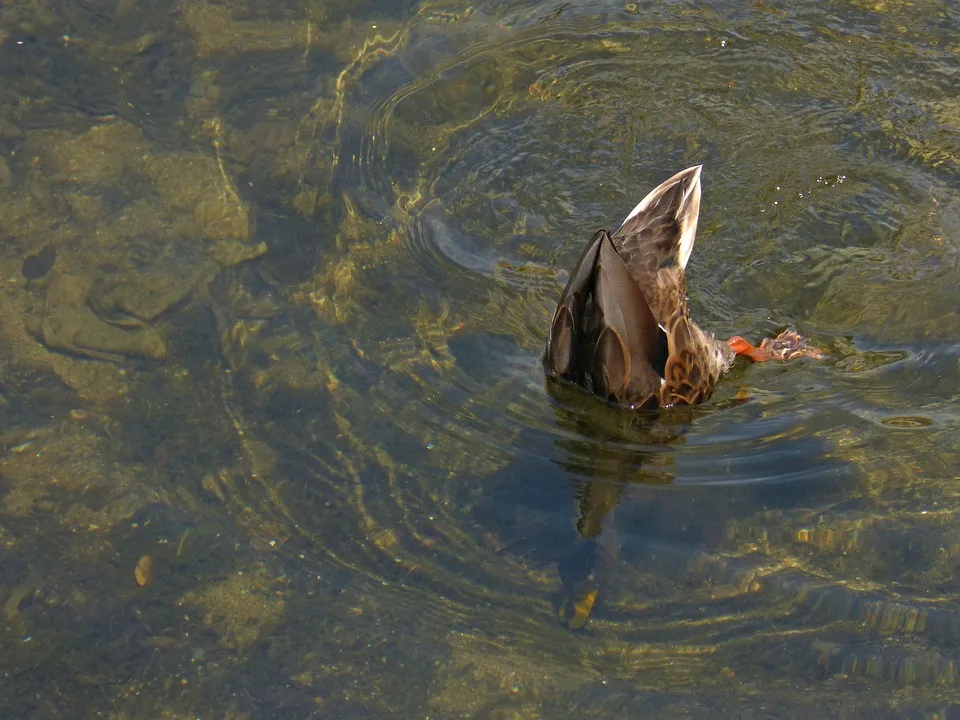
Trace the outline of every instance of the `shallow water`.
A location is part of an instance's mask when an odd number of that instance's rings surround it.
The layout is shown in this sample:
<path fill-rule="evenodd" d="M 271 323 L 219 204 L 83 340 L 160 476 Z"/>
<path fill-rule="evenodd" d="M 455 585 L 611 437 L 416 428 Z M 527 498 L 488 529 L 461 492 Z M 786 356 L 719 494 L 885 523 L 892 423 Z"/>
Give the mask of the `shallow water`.
<path fill-rule="evenodd" d="M 626 717 L 955 717 L 960 655 L 958 451 L 960 163 L 956 6 L 943 3 L 553 3 L 541 2 L 309 3 L 141 6 L 126 2 L 55 9 L 40 3 L 0 9 L 0 146 L 2 334 L 8 357 L 0 357 L 0 707 L 8 717 Z M 705 164 L 700 228 L 687 279 L 693 317 L 719 335 L 772 336 L 789 325 L 829 352 L 825 360 L 736 367 L 704 406 L 635 419 L 572 393 L 548 394 L 539 362 L 548 323 L 567 274 L 595 229 L 613 226 L 659 181 L 696 162 Z M 583 630 L 569 630 L 556 615 L 565 568 L 591 568 L 577 522 L 598 531 L 607 558 L 597 606 Z"/>

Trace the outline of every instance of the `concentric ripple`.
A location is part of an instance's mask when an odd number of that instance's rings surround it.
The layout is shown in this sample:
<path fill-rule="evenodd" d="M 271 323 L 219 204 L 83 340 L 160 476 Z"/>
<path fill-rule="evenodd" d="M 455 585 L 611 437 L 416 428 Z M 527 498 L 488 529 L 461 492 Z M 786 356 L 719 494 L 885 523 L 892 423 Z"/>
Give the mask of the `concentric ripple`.
<path fill-rule="evenodd" d="M 336 110 L 316 142 L 333 138 L 331 251 L 316 287 L 291 293 L 289 311 L 261 334 L 265 348 L 234 347 L 236 404 L 250 436 L 260 432 L 292 486 L 276 521 L 287 535 L 370 582 L 410 589 L 396 599 L 496 633 L 522 633 L 533 647 L 539 638 L 524 618 L 549 618 L 557 558 L 576 544 L 574 490 L 592 483 L 614 488 L 625 570 L 598 627 L 651 642 L 725 644 L 721 665 L 751 666 L 764 638 L 813 673 L 894 677 L 909 682 L 954 682 L 958 656 L 937 649 L 913 615 L 953 627 L 955 611 L 891 589 L 913 572 L 888 550 L 928 532 L 916 562 L 949 576 L 953 569 L 935 551 L 954 542 L 946 525 L 925 525 L 925 507 L 956 511 L 946 481 L 957 473 L 956 410 L 956 238 L 951 237 L 957 171 L 935 139 L 925 147 L 913 132 L 919 122 L 943 124 L 943 86 L 918 87 L 905 80 L 953 61 L 920 31 L 891 57 L 886 31 L 864 22 L 836 28 L 828 9 L 742 10 L 727 17 L 667 2 L 641 17 L 612 2 L 554 9 L 502 2 L 488 7 L 432 4 L 394 33 L 373 43 L 339 78 Z M 771 336 L 792 325 L 829 351 L 826 361 L 736 368 L 706 407 L 629 418 L 572 392 L 568 402 L 546 393 L 539 360 L 551 313 L 568 271 L 595 229 L 615 224 L 646 191 L 679 168 L 705 162 L 702 224 L 687 283 L 695 317 L 720 335 Z M 898 633 L 920 638 L 930 659 L 891 659 L 885 640 Z M 831 540 L 853 525 L 863 528 L 841 556 Z M 851 641 L 880 627 L 888 634 L 863 651 Z M 905 92 L 919 116 L 901 127 L 887 119 L 905 112 Z M 325 504 L 336 512 L 321 522 L 307 510 Z M 705 607 L 715 626 L 693 622 Z"/>
<path fill-rule="evenodd" d="M 566 274 L 593 230 L 616 222 L 648 188 L 685 163 L 706 162 L 703 228 L 691 272 L 691 297 L 700 318 L 722 332 L 763 333 L 806 320 L 826 291 L 814 268 L 777 265 L 798 246 L 882 251 L 891 235 L 918 213 L 908 189 L 928 183 L 902 158 L 899 166 L 867 162 L 851 141 L 874 123 L 819 83 L 829 66 L 818 49 L 775 49 L 763 30 L 808 41 L 823 32 L 796 19 L 767 27 L 715 28 L 686 13 L 640 21 L 595 6 L 580 17 L 565 11 L 548 23 L 535 11 L 512 10 L 509 22 L 476 8 L 460 14 L 427 9 L 371 62 L 359 64 L 346 82 L 333 187 L 390 235 L 391 285 L 409 315 L 441 316 L 447 324 L 432 333 L 431 362 L 406 368 L 424 392 L 423 428 L 409 428 L 414 436 L 458 435 L 510 460 L 553 461 L 559 432 L 543 390 L 538 362 L 549 317 Z M 731 481 L 774 481 L 792 462 L 791 437 L 829 435 L 831 427 L 849 423 L 845 402 L 834 400 L 832 417 L 788 401 L 778 403 L 776 416 L 751 428 L 743 412 L 723 418 L 743 431 L 717 434 L 709 422 L 692 426 L 689 447 L 699 448 L 706 468 L 723 456 Z M 828 361 L 818 374 L 803 366 L 789 369 L 790 383 L 817 377 L 821 397 L 834 395 L 824 376 Z M 811 448 L 803 473 L 836 472 L 816 463 L 823 453 Z M 382 332 L 371 332 L 370 354 L 383 349 Z M 797 66 L 810 76 L 811 85 L 798 81 Z M 691 77 L 691 57 L 699 57 L 698 72 Z M 902 260 L 887 256 L 880 259 L 891 268 Z M 742 454 L 745 472 L 733 470 Z"/>

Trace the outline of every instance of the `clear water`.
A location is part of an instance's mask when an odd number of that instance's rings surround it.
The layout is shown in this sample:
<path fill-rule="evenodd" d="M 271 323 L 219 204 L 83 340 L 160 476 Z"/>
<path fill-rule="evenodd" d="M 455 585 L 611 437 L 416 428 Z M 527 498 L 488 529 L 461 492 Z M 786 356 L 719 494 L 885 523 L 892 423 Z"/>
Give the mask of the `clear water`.
<path fill-rule="evenodd" d="M 555 3 L 541 2 L 243 4 L 53 9 L 40 4 L 0 10 L 6 78 L 0 138 L 11 180 L 2 182 L 4 335 L 11 348 L 0 382 L 0 597 L 4 603 L 0 705 L 10 717 L 628 717 L 955 717 L 960 654 L 958 453 L 960 164 L 956 5 L 936 2 Z M 553 308 L 568 273 L 594 230 L 616 224 L 649 189 L 682 167 L 705 164 L 700 230 L 687 278 L 693 317 L 719 335 L 772 336 L 789 325 L 829 352 L 827 360 L 735 368 L 706 405 L 636 422 L 574 395 L 559 403 L 546 392 L 539 360 Z M 181 299 L 137 316 L 167 344 L 163 359 L 109 346 L 118 356 L 89 358 L 89 345 L 28 326 L 64 305 L 51 275 L 91 278 L 87 306 L 117 325 L 105 308 L 141 308 L 186 277 Z M 563 567 L 587 547 L 574 526 L 582 513 L 604 526 L 619 556 L 606 568 L 598 606 L 582 631 L 567 629 L 555 614 Z M 245 209 L 250 234 L 180 225 L 178 215 L 204 219 L 207 198 Z M 87 152 L 92 132 L 120 133 L 102 151 L 123 157 L 117 169 Z M 50 242 L 58 249 L 50 277 L 20 265 Z M 139 556 L 156 558 L 156 579 L 140 588 L 132 572 Z M 121 231 L 132 216 L 163 230 Z M 46 212 L 51 224 L 37 229 L 24 207 Z M 150 162 L 169 155 L 169 173 Z"/>

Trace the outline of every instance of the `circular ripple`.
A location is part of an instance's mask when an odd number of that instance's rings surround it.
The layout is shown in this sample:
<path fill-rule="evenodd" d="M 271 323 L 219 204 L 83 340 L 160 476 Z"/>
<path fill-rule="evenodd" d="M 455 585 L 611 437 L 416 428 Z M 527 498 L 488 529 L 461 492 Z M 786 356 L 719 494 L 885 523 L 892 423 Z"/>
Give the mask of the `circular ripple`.
<path fill-rule="evenodd" d="M 749 650 L 776 635 L 772 623 L 788 618 L 781 640 L 804 636 L 820 623 L 896 612 L 887 583 L 907 578 L 907 562 L 878 557 L 897 538 L 917 538 L 915 514 L 860 536 L 867 550 L 855 560 L 837 560 L 828 543 L 810 544 L 808 518 L 796 507 L 841 508 L 818 521 L 838 528 L 894 505 L 950 495 L 930 480 L 949 441 L 957 363 L 948 345 L 920 346 L 919 336 L 948 338 L 957 324 L 947 310 L 933 319 L 929 308 L 951 308 L 953 255 L 939 254 L 940 215 L 931 211 L 928 188 L 949 195 L 941 165 L 926 165 L 894 138 L 880 111 L 866 104 L 851 111 L 852 68 L 882 51 L 856 48 L 799 14 L 773 20 L 758 12 L 736 27 L 679 7 L 642 20 L 601 2 L 549 16 L 516 9 L 435 16 L 426 11 L 349 67 L 341 77 L 336 115 L 317 143 L 335 138 L 331 179 L 337 246 L 320 287 L 295 297 L 287 315 L 262 332 L 266 348 L 236 347 L 234 365 L 255 382 L 236 392 L 237 416 L 250 419 L 249 436 L 262 432 L 291 488 L 261 520 L 286 529 L 290 542 L 365 579 L 404 589 L 396 600 L 453 621 L 477 623 L 476 608 L 502 612 L 488 627 L 536 641 L 523 618 L 548 615 L 556 561 L 576 540 L 571 524 L 587 496 L 609 500 L 624 539 L 626 591 L 608 607 L 607 622 L 631 637 L 672 630 L 706 646 L 739 634 Z M 679 168 L 706 162 L 700 234 L 687 285 L 696 319 L 721 334 L 773 335 L 791 323 L 831 352 L 823 362 L 737 367 L 707 405 L 644 417 L 622 413 L 575 392 L 547 393 L 539 360 L 553 308 L 570 268 L 595 229 L 615 224 L 650 188 Z M 790 653 L 831 673 L 854 662 L 845 650 L 811 651 L 809 642 Z M 832 606 L 837 585 L 869 574 L 871 589 Z M 706 606 L 726 632 L 695 624 Z M 925 67 L 924 54 L 905 49 L 900 61 Z M 935 418 L 932 427 L 904 429 L 903 419 Z M 920 594 L 904 601 L 908 616 Z"/>

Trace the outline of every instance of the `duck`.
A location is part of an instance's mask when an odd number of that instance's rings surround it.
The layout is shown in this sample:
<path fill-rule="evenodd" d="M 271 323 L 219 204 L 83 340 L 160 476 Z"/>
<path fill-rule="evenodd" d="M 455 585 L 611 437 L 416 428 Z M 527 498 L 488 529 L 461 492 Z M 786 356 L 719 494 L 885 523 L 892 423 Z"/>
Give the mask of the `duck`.
<path fill-rule="evenodd" d="M 569 277 L 551 321 L 543 359 L 546 376 L 579 387 L 609 403 L 631 410 L 701 404 L 708 399 L 719 379 L 733 366 L 738 356 L 751 362 L 784 361 L 799 357 L 822 358 L 823 352 L 789 329 L 755 347 L 740 335 L 721 341 L 691 320 L 686 292 L 685 271 L 694 246 L 700 209 L 702 164 L 680 171 L 651 190 L 632 210 L 614 233 L 602 228 L 593 235 Z"/>

